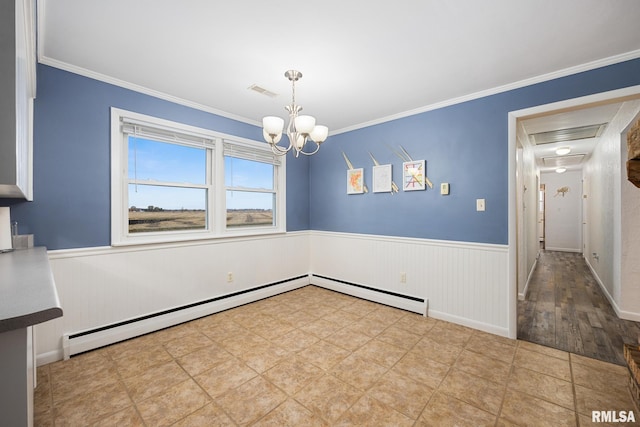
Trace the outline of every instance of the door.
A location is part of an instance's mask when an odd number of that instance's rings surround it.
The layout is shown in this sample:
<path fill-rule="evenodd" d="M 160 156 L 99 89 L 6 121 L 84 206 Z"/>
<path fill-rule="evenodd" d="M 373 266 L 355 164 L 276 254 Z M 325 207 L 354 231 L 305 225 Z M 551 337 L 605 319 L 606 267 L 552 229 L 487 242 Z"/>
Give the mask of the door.
<path fill-rule="evenodd" d="M 538 232 L 540 244 L 540 248 L 545 250 L 545 190 L 546 192 L 545 184 L 540 184 L 539 188 L 538 205 Z"/>

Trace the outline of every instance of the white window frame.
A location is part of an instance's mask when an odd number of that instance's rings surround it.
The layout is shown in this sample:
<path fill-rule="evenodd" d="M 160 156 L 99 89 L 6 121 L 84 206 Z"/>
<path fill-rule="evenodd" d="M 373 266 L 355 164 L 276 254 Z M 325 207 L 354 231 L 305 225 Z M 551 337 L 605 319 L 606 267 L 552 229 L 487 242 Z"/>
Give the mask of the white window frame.
<path fill-rule="evenodd" d="M 194 241 L 239 236 L 247 236 L 280 233 L 286 232 L 286 156 L 277 156 L 273 154 L 268 144 L 184 124 L 111 107 L 111 246 Z M 200 146 L 207 149 L 206 183 L 202 185 L 184 185 L 189 188 L 203 188 L 207 190 L 207 227 L 203 230 L 191 230 L 133 233 L 129 233 L 128 214 L 128 187 L 130 180 L 128 176 L 128 134 L 123 131 L 123 122 L 134 123 L 163 132 L 186 136 L 178 142 L 167 139 L 157 140 L 189 146 Z M 226 189 L 224 179 L 224 160 L 225 154 L 249 160 L 263 161 L 274 165 L 274 184 L 275 198 L 274 215 L 275 225 L 236 227 L 226 229 Z"/>

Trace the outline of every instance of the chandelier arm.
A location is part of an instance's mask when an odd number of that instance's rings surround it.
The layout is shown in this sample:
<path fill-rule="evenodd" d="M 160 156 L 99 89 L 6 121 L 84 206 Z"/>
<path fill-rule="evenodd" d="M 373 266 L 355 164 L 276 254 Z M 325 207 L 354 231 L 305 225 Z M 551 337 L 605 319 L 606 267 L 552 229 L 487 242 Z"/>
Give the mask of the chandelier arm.
<path fill-rule="evenodd" d="M 289 152 L 287 151 L 283 151 L 276 148 L 273 147 L 275 146 L 271 146 L 271 147 L 273 154 L 279 156 L 283 156 L 287 154 Z"/>
<path fill-rule="evenodd" d="M 271 148 L 274 153 L 275 154 L 280 155 L 284 155 L 290 151 L 292 147 L 292 145 L 291 140 L 287 148 L 282 147 L 276 144 L 270 144 Z"/>
<path fill-rule="evenodd" d="M 320 148 L 320 144 L 316 143 L 317 142 L 310 140 L 316 144 L 316 148 L 314 151 L 310 152 L 306 152 L 301 150 L 299 151 L 298 152 L 304 155 L 309 156 L 314 154 L 318 152 Z"/>

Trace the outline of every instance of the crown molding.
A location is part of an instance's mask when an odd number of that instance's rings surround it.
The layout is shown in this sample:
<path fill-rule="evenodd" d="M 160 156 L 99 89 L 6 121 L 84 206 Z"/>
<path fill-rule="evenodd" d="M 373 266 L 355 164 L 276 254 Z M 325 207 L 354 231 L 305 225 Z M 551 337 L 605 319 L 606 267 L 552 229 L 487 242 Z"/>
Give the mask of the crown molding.
<path fill-rule="evenodd" d="M 191 101 L 129 82 L 99 73 L 80 67 L 40 55 L 38 62 L 42 64 L 73 73 L 82 76 L 127 89 L 140 93 L 181 105 L 237 121 L 261 127 L 261 123 L 257 121 L 248 119 L 244 117 L 213 108 L 209 106 Z"/>
<path fill-rule="evenodd" d="M 501 86 L 446 100 L 432 104 L 339 129 L 330 132 L 330 135 L 336 135 L 434 110 L 509 91 L 571 75 L 635 59 L 640 58 L 640 49 L 637 50 L 548 73 Z M 202 104 L 191 101 L 99 73 L 47 57 L 42 54 L 42 46 L 40 46 L 38 62 L 56 68 L 151 96 L 230 119 L 256 126 L 261 127 L 261 123 Z"/>
<path fill-rule="evenodd" d="M 370 121 L 339 129 L 331 132 L 331 135 L 339 134 L 407 117 L 426 112 L 501 93 L 548 81 L 591 70 L 635 59 L 640 58 L 640 49 L 571 67 L 508 84 L 462 96 L 384 117 Z"/>

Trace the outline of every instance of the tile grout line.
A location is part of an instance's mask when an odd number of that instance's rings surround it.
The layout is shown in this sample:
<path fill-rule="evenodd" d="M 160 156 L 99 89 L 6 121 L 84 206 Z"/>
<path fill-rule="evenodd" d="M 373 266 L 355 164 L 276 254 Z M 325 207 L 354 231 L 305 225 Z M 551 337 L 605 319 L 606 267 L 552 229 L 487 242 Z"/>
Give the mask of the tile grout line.
<path fill-rule="evenodd" d="M 467 331 L 471 331 L 453 361 L 445 363 L 447 367 L 446 372 L 440 379 L 436 387 L 433 387 L 433 391 L 417 415 L 415 419 L 393 406 L 382 403 L 390 408 L 395 412 L 402 414 L 413 420 L 414 426 L 419 422 L 430 402 L 432 402 L 435 394 L 439 392 L 443 383 L 451 374 L 455 366 L 466 351 L 476 354 L 490 357 L 490 355 L 481 351 L 472 344 L 476 338 L 489 343 L 493 342 L 498 343 L 501 341 L 488 341 L 489 337 L 483 337 L 483 332 L 466 328 Z M 279 360 L 273 367 L 264 370 L 264 372 L 259 372 L 247 364 L 242 357 L 230 352 L 217 341 L 202 331 L 205 329 L 210 329 L 210 323 L 206 326 L 193 324 L 194 330 L 203 335 L 212 343 L 219 346 L 227 352 L 235 359 L 241 362 L 254 372 L 265 381 L 272 385 L 287 397 L 275 407 L 260 416 L 255 420 L 251 421 L 252 424 L 258 422 L 271 414 L 284 404 L 287 400 L 291 399 L 312 413 L 316 413 L 315 412 L 295 399 L 294 394 L 290 395 L 285 391 L 269 380 L 264 374 L 283 361 Z M 235 424 L 237 424 L 235 420 L 228 414 L 224 408 L 216 404 L 215 400 L 191 374 L 187 370 L 178 360 L 179 358 L 165 348 L 165 345 L 173 340 L 179 340 L 184 339 L 183 335 L 174 334 L 176 337 L 171 340 L 166 341 L 157 338 L 153 342 L 153 346 L 158 345 L 171 356 L 170 360 L 177 364 L 183 372 L 187 373 L 187 378 L 181 384 L 191 379 L 197 386 L 208 398 L 204 405 L 184 415 L 179 419 L 172 422 L 181 422 L 208 405 L 214 405 L 219 409 Z M 377 401 L 377 399 L 369 394 L 372 388 L 380 382 L 381 378 L 391 372 L 398 363 L 412 351 L 414 350 L 423 339 L 429 338 L 430 334 L 437 325 L 441 324 L 446 326 L 449 323 L 436 320 L 428 329 L 423 332 L 414 334 L 419 337 L 409 348 L 401 347 L 403 351 L 402 356 L 388 367 L 384 365 L 385 370 L 373 383 L 372 385 L 363 391 L 350 407 L 344 410 L 337 419 L 339 420 L 346 416 L 346 415 L 363 396 L 367 396 Z M 546 357 L 555 357 L 542 351 L 545 347 L 524 348 L 525 341 L 519 340 L 515 340 L 514 350 L 512 355 L 508 373 L 503 388 L 500 404 L 495 415 L 495 424 L 498 424 L 504 409 L 505 399 L 510 388 L 511 380 L 517 367 L 515 364 L 517 353 L 520 348 L 524 350 L 531 351 Z M 380 339 L 382 334 L 394 327 L 408 333 L 413 333 L 410 329 L 408 330 L 403 327 L 398 326 L 398 322 L 410 314 L 407 313 L 397 318 L 390 323 L 372 316 L 370 318 L 384 323 L 384 328 L 373 337 L 367 333 L 368 341 L 359 346 L 354 350 L 345 349 L 339 346 L 338 347 L 348 352 L 344 359 L 351 356 L 358 350 L 372 341 L 375 340 L 386 345 L 398 347 L 394 344 Z M 580 424 L 580 414 L 577 408 L 576 375 L 573 368 L 582 367 L 591 368 L 591 365 L 581 363 L 583 360 L 576 360 L 571 353 L 565 352 L 568 356 L 569 368 L 573 405 L 573 409 L 576 425 Z M 123 373 L 118 368 L 111 352 L 104 352 L 103 358 L 114 365 L 118 381 L 125 390 L 127 396 L 131 402 L 136 413 L 141 423 L 147 425 L 138 408 L 138 404 L 133 399 L 128 389 L 122 376 Z M 53 399 L 53 384 L 51 371 L 51 367 L 47 364 L 46 369 L 49 373 L 49 379 L 48 398 L 51 405 L 51 412 L 50 419 L 54 422 Z M 328 337 L 341 330 L 348 329 L 377 311 L 373 310 L 362 316 L 358 315 L 357 320 L 350 318 L 349 322 L 336 331 L 333 331 Z M 308 322 L 303 325 L 296 324 L 293 330 L 312 335 L 318 339 L 315 343 L 324 341 L 331 345 L 328 341 L 312 332 L 308 332 L 302 329 Z M 240 327 L 247 332 L 262 336 L 251 328 L 238 323 L 235 319 L 229 317 L 228 321 Z M 332 370 L 339 362 L 326 370 L 322 369 L 322 375 L 330 375 L 342 382 L 349 383 L 332 374 Z M 454 395 L 445 394 L 448 396 L 465 403 L 467 405 L 485 412 L 489 412 L 465 401 Z M 286 356 L 287 360 L 297 355 L 314 344 L 311 344 L 298 351 L 292 352 Z M 113 415 L 123 410 L 122 409 L 102 416 L 97 422 L 104 420 Z M 324 314 L 317 318 L 314 316 L 315 321 L 323 319 L 330 314 Z M 278 346 L 272 339 L 263 338 L 271 344 Z M 554 404 L 545 398 L 537 397 L 539 399 Z M 242 383 L 245 384 L 257 377 L 252 378 Z M 541 375 L 547 375 L 549 374 L 533 371 Z M 187 354 L 190 354 L 198 350 L 190 350 Z M 399 337 L 388 336 L 393 340 Z M 309 363 L 317 367 L 314 363 L 310 362 Z M 523 391 L 523 394 L 527 395 L 529 394 Z M 159 361 L 155 366 L 161 364 Z M 550 376 L 557 378 L 554 374 Z M 342 311 L 340 308 L 335 311 Z M 319 418 L 324 420 L 324 416 Z M 185 322 L 186 325 L 191 322 Z M 528 369 L 523 366 L 522 369 Z M 477 375 L 470 373 L 468 375 Z M 169 337 L 174 335 L 168 334 Z M 237 385 L 234 388 L 241 386 Z"/>
<path fill-rule="evenodd" d="M 502 416 L 502 410 L 504 406 L 504 402 L 506 398 L 507 392 L 509 387 L 509 383 L 512 375 L 515 368 L 515 359 L 519 345 L 517 340 L 515 347 L 512 357 L 510 365 L 509 374 L 506 381 L 501 401 L 496 418 L 495 425 L 497 427 L 500 420 Z"/>
<path fill-rule="evenodd" d="M 574 403 L 574 411 L 576 423 L 576 426 L 580 426 L 580 423 L 578 407 L 577 402 L 576 387 L 575 380 L 573 372 L 573 358 L 571 357 L 571 353 L 569 353 L 569 363 L 571 379 L 571 383 Z"/>
<path fill-rule="evenodd" d="M 173 356 L 173 354 L 169 353 L 172 356 L 173 360 L 182 370 L 189 378 L 183 382 L 185 382 L 190 380 L 207 396 L 208 400 L 206 404 L 186 415 L 180 419 L 173 422 L 175 424 L 185 419 L 210 404 L 214 403 L 213 397 L 209 395 L 206 391 L 186 369 L 180 363 L 177 357 Z M 198 332 L 204 335 L 200 329 L 196 325 L 195 327 Z M 224 413 L 224 408 L 221 408 L 223 411 Z M 182 355 L 182 357 L 186 355 Z M 229 415 L 225 413 L 227 416 Z"/>

